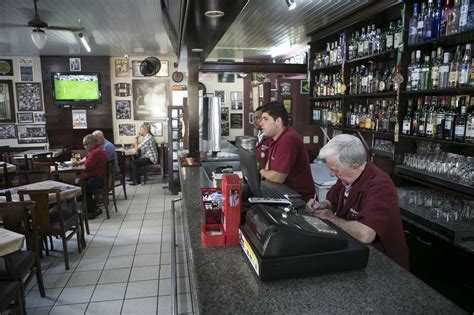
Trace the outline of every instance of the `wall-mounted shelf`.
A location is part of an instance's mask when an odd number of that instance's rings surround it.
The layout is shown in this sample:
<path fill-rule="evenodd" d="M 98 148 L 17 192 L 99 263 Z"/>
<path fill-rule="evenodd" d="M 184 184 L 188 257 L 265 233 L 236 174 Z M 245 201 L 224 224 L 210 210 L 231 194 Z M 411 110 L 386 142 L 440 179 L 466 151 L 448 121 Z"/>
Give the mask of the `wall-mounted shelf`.
<path fill-rule="evenodd" d="M 400 93 L 408 96 L 411 95 L 418 95 L 422 96 L 429 95 L 462 95 L 474 93 L 474 87 L 460 87 L 462 88 L 458 88 L 436 89 L 425 90 L 413 91 L 403 91 Z"/>
<path fill-rule="evenodd" d="M 453 141 L 438 139 L 425 137 L 421 137 L 408 135 L 404 135 L 400 134 L 400 137 L 403 138 L 418 140 L 423 141 L 437 142 L 438 143 L 453 145 L 462 146 L 467 146 L 474 147 L 474 142 L 473 144 L 469 143 Z"/>
<path fill-rule="evenodd" d="M 460 33 L 442 37 L 419 43 L 405 46 L 409 50 L 415 50 L 419 49 L 421 50 L 427 48 L 441 46 L 450 46 L 465 43 L 474 42 L 474 30 L 468 30 Z"/>
<path fill-rule="evenodd" d="M 396 49 L 393 49 L 379 53 L 361 57 L 356 58 L 346 61 L 347 64 L 358 63 L 362 63 L 365 61 L 366 61 L 379 58 L 385 60 L 387 56 L 397 51 Z"/>
<path fill-rule="evenodd" d="M 334 64 L 336 65 L 332 65 L 320 68 L 314 69 L 312 69 L 312 71 L 317 72 L 322 72 L 326 71 L 328 72 L 337 71 L 341 69 L 341 64 Z"/>

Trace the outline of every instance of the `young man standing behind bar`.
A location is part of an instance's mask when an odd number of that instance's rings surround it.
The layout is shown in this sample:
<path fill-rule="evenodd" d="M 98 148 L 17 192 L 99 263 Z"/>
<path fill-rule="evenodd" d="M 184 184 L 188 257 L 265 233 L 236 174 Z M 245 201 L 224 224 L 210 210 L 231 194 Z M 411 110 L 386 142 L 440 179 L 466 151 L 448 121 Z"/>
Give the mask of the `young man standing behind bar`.
<path fill-rule="evenodd" d="M 288 114 L 283 104 L 276 102 L 271 102 L 266 104 L 262 108 L 262 116 L 261 125 L 264 136 L 270 138 L 268 142 L 267 159 L 265 166 L 260 171 L 261 176 L 267 180 L 278 183 L 284 183 L 301 195 L 306 202 L 314 196 L 315 188 L 311 172 L 307 151 L 302 141 L 299 136 L 292 128 L 288 126 Z"/>
<path fill-rule="evenodd" d="M 325 159 L 332 176 L 337 176 L 338 181 L 329 191 L 324 201 L 309 200 L 307 204 L 307 212 L 322 219 L 327 219 L 345 231 L 353 237 L 363 243 L 372 245 L 403 267 L 409 269 L 408 252 L 401 221 L 397 192 L 391 179 L 372 163 L 367 161 L 366 150 L 360 139 L 351 135 L 343 134 L 334 137 L 320 151 L 319 158 Z"/>
<path fill-rule="evenodd" d="M 255 109 L 254 116 L 254 127 L 257 132 L 256 156 L 258 163 L 258 170 L 259 170 L 265 167 L 267 162 L 269 143 L 270 138 L 264 136 L 261 125 L 262 115 L 262 107 L 264 106 L 260 106 Z"/>

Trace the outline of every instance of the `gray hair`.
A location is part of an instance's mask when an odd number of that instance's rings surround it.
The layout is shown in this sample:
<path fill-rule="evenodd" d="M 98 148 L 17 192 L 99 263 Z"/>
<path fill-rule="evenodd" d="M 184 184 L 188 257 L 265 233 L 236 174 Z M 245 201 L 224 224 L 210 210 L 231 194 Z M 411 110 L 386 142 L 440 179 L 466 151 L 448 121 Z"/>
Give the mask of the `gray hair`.
<path fill-rule="evenodd" d="M 91 134 L 86 135 L 83 139 L 83 143 L 86 144 L 90 144 L 88 143 L 92 144 L 97 145 L 98 141 L 97 143 L 97 138 L 93 135 Z"/>
<path fill-rule="evenodd" d="M 367 160 L 367 155 L 366 150 L 361 140 L 353 135 L 346 134 L 342 134 L 334 137 L 323 147 L 319 153 L 318 158 L 325 159 L 331 156 L 336 155 L 338 160 L 338 166 L 344 168 L 350 168 L 354 164 L 363 165 Z"/>

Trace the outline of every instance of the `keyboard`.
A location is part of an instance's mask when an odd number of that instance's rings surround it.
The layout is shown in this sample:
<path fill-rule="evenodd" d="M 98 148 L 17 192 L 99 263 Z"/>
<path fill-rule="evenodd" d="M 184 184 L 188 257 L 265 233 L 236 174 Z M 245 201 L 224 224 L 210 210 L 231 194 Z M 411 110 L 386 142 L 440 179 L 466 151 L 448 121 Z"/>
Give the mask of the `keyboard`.
<path fill-rule="evenodd" d="M 315 228 L 318 232 L 327 234 L 331 234 L 336 235 L 337 231 L 335 230 L 319 218 L 311 216 L 303 215 L 302 214 L 303 219 L 309 224 Z"/>
<path fill-rule="evenodd" d="M 282 204 L 291 205 L 292 203 L 288 199 L 284 198 L 278 198 L 258 197 L 251 197 L 247 200 L 252 204 L 258 203 L 269 204 Z"/>

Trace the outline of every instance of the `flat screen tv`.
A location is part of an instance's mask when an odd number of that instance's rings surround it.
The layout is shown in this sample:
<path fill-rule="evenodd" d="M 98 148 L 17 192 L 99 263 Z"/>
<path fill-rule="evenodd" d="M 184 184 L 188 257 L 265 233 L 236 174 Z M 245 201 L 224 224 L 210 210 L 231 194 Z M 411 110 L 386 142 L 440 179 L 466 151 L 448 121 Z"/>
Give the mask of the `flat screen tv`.
<path fill-rule="evenodd" d="M 53 91 L 53 99 L 55 104 L 69 104 L 80 103 L 84 104 L 91 103 L 101 103 L 100 74 L 98 73 L 64 73 L 52 73 Z"/>

